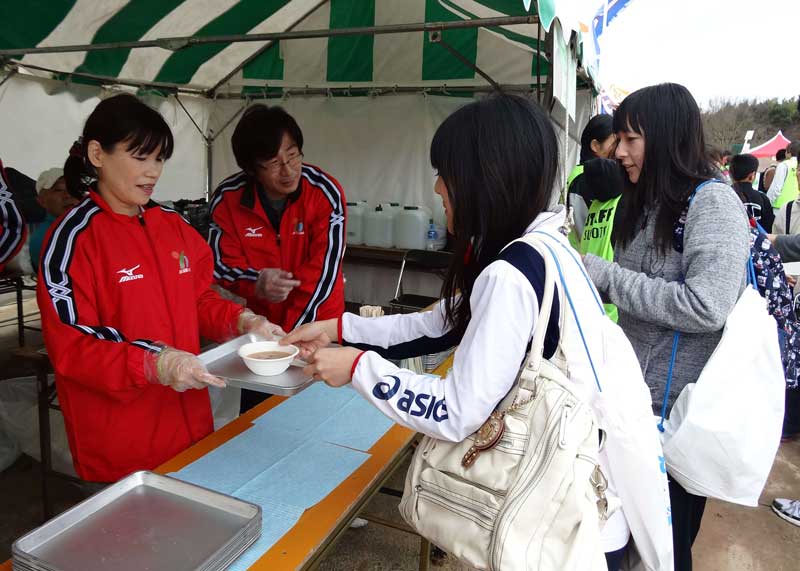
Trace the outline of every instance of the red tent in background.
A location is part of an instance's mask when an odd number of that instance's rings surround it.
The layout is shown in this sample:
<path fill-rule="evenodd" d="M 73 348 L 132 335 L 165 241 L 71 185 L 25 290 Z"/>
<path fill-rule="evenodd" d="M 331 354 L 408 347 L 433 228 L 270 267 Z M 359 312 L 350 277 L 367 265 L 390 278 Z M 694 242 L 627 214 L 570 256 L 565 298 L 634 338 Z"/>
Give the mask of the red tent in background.
<path fill-rule="evenodd" d="M 777 134 L 768 141 L 747 151 L 748 153 L 760 158 L 774 158 L 778 150 L 784 149 L 792 142 L 784 136 L 780 130 Z"/>

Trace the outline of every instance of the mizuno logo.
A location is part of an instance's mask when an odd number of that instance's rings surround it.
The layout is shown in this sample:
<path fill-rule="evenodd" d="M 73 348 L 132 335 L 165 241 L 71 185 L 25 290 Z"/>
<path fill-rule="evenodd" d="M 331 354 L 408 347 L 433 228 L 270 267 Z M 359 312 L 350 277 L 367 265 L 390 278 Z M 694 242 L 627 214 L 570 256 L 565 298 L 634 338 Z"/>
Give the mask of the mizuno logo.
<path fill-rule="evenodd" d="M 119 274 L 123 274 L 118 283 L 121 283 L 145 278 L 140 272 L 139 274 L 133 273 L 140 268 L 140 265 L 137 265 L 129 269 L 124 268 L 116 272 Z"/>
<path fill-rule="evenodd" d="M 246 227 L 245 230 L 246 230 L 245 237 L 261 237 L 264 235 L 258 231 L 264 227 Z"/>
<path fill-rule="evenodd" d="M 447 407 L 444 399 L 438 400 L 434 396 L 422 393 L 417 394 L 406 388 L 401 397 L 397 399 L 395 405 L 398 410 L 416 417 L 432 418 L 436 422 L 441 422 L 448 419 Z M 383 382 L 376 383 L 372 392 L 373 396 L 380 400 L 390 400 L 398 393 L 401 383 L 399 377 L 388 374 L 385 378 L 393 379 L 393 383 Z"/>

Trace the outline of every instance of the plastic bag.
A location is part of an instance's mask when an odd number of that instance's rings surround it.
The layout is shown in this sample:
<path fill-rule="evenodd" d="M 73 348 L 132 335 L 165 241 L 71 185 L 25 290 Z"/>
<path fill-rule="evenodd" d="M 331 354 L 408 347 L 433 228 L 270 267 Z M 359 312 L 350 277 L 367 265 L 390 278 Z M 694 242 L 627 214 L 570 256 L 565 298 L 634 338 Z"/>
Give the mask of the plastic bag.
<path fill-rule="evenodd" d="M 40 451 L 37 384 L 35 377 L 20 377 L 0 381 L 0 434 L 3 434 L 6 442 L 5 462 L 11 457 L 11 446 L 15 446 L 18 452 L 25 454 L 41 462 Z M 57 410 L 50 409 L 50 433 L 52 469 L 63 474 L 76 476 L 69 447 L 62 412 Z M 51 375 L 48 382 L 53 383 L 55 378 Z M 2 466 L 2 454 L 0 454 L 0 466 Z M 15 456 L 11 463 L 16 460 Z"/>

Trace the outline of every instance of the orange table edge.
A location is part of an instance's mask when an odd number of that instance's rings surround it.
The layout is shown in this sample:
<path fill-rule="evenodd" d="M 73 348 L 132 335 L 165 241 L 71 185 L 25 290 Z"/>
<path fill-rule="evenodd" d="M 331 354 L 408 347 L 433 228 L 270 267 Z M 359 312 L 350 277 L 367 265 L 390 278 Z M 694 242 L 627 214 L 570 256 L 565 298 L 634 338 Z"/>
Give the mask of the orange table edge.
<path fill-rule="evenodd" d="M 344 519 L 356 502 L 371 491 L 392 461 L 411 445 L 416 432 L 394 424 L 368 451 L 369 457 L 361 466 L 319 503 L 305 511 L 297 523 L 258 560 L 250 567 L 250 571 L 271 571 L 289 569 L 298 569 L 310 561 Z M 284 401 L 285 397 L 273 396 L 156 469 L 156 473 L 165 474 L 179 470 L 250 428 L 255 420 Z"/>
<path fill-rule="evenodd" d="M 411 445 L 416 433 L 395 423 L 368 451 L 369 458 L 344 481 L 319 503 L 305 511 L 297 523 L 250 567 L 248 571 L 270 571 L 296 569 L 314 561 L 321 548 L 335 538 L 337 528 L 342 526 L 355 505 L 361 500 L 365 500 L 377 491 L 375 485 L 390 475 L 403 454 Z M 284 401 L 287 397 L 273 396 L 206 437 L 154 470 L 158 474 L 167 474 L 180 470 L 253 426 L 253 421 Z M 442 376 L 452 364 L 452 355 L 433 372 Z M 12 560 L 0 564 L 0 571 L 12 571 Z"/>

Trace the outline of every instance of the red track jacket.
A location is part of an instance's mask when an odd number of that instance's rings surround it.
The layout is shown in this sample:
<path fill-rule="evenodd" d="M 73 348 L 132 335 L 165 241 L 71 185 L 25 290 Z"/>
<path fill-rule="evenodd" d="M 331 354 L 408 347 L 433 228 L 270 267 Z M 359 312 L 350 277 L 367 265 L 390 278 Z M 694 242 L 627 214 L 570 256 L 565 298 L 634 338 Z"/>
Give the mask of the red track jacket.
<path fill-rule="evenodd" d="M 247 300 L 248 307 L 289 331 L 299 325 L 318 320 L 339 317 L 344 312 L 344 287 L 341 266 L 345 243 L 345 195 L 338 182 L 319 168 L 303 164 L 299 190 L 290 195 L 280 223 L 280 234 L 276 233 L 256 195 L 255 184 L 243 171 L 230 177 L 217 188 L 210 207 L 211 227 L 209 240 L 215 257 L 215 277 L 220 285 Z M 291 272 L 302 284 L 293 290 L 285 302 L 273 305 L 255 296 L 254 289 L 259 270 L 264 268 L 278 268 Z"/>
<path fill-rule="evenodd" d="M 210 289 L 213 266 L 211 252 L 201 236 L 176 213 L 151 202 L 138 218 L 114 213 L 99 195 L 94 193 L 63 216 L 50 230 L 42 250 L 37 293 L 47 350 L 56 373 L 56 384 L 76 471 L 85 481 L 112 482 L 134 471 L 154 468 L 214 430 L 208 390 L 191 390 L 181 393 L 146 380 L 144 370 L 145 351 L 159 351 L 155 341 L 196 354 L 199 350 L 199 336 L 219 340 L 233 333 L 242 307 L 222 299 Z"/>
<path fill-rule="evenodd" d="M 26 234 L 26 225 L 14 201 L 13 196 L 7 183 L 7 179 L 1 160 L 0 163 L 0 271 L 4 270 L 5 264 L 14 257 L 25 242 Z"/>

